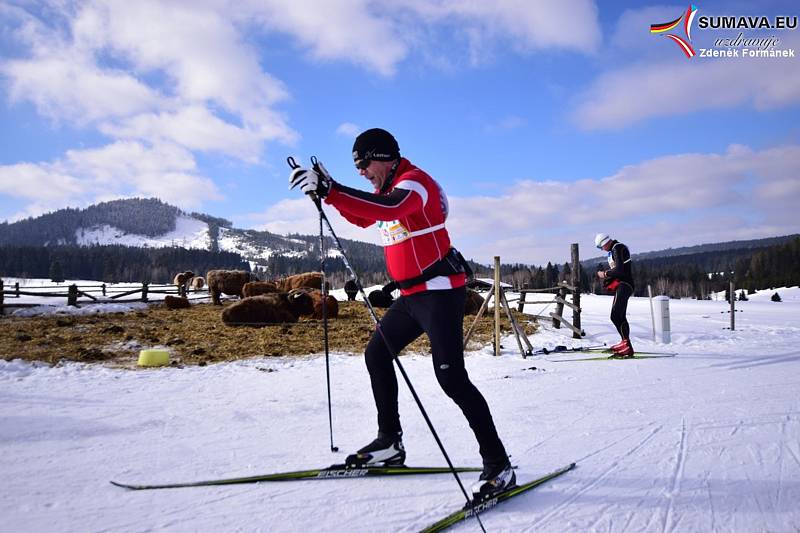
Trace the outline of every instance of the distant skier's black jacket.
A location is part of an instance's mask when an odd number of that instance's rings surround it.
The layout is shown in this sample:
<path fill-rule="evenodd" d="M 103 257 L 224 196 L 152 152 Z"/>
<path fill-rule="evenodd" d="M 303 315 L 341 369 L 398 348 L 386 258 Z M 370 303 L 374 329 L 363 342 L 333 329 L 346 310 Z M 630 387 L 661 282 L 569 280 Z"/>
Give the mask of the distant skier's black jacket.
<path fill-rule="evenodd" d="M 626 283 L 634 289 L 634 284 L 632 272 L 632 264 L 629 249 L 623 243 L 613 240 L 612 247 L 608 252 L 608 260 L 609 268 L 606 272 L 605 284 L 608 285 L 614 281 Z"/>

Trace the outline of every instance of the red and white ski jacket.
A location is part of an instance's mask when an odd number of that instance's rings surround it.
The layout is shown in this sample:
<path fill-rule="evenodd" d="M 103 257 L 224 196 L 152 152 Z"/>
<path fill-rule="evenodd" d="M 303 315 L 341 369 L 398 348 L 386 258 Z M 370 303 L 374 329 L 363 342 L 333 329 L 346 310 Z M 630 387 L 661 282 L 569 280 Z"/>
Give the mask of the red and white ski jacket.
<path fill-rule="evenodd" d="M 370 193 L 351 188 L 334 182 L 325 202 L 335 207 L 348 221 L 365 228 L 377 223 L 381 235 L 388 272 L 392 279 L 399 281 L 407 280 L 421 275 L 424 270 L 446 256 L 451 246 L 445 223 L 448 212 L 447 198 L 437 182 L 426 173 L 413 165 L 406 158 L 401 158 L 389 189 L 383 193 Z M 441 290 L 465 286 L 466 278 L 464 272 L 447 276 L 439 276 L 422 283 L 401 290 L 401 294 L 408 295 L 428 290 Z"/>

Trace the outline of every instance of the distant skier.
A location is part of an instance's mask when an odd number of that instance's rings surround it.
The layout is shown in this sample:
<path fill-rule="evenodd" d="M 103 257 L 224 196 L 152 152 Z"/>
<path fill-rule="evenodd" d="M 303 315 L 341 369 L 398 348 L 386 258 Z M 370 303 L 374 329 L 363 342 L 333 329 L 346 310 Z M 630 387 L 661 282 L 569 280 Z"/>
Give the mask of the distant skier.
<path fill-rule="evenodd" d="M 460 254 L 453 249 L 445 225 L 448 209 L 447 198 L 437 182 L 407 159 L 400 156 L 398 143 L 390 133 L 376 127 L 361 133 L 355 140 L 352 153 L 356 168 L 374 187 L 373 194 L 338 184 L 323 170 L 294 169 L 290 175 L 291 187 L 299 186 L 304 193 L 315 195 L 334 207 L 349 221 L 364 228 L 377 223 L 383 241 L 387 271 L 400 287 L 401 296 L 394 301 L 381 320 L 381 329 L 391 350 L 376 329 L 366 348 L 365 358 L 378 415 L 378 434 L 376 439 L 347 458 L 346 463 L 354 467 L 369 465 L 403 465 L 406 457 L 398 408 L 398 386 L 392 357 L 425 332 L 430 341 L 435 375 L 442 389 L 461 409 L 475 435 L 483 461 L 483 470 L 477 483 L 472 487 L 474 496 L 478 499 L 513 486 L 516 480 L 505 449 L 497 433 L 487 402 L 469 378 L 464 363 L 462 334 L 466 277 Z"/>
<path fill-rule="evenodd" d="M 608 270 L 598 270 L 597 275 L 603 282 L 607 291 L 615 293 L 611 311 L 610 318 L 621 337 L 621 341 L 610 348 L 616 357 L 634 357 L 634 350 L 630 340 L 630 328 L 626 316 L 628 301 L 634 290 L 634 286 L 630 253 L 628 248 L 620 242 L 612 239 L 605 233 L 598 233 L 595 238 L 596 247 L 607 252 Z"/>

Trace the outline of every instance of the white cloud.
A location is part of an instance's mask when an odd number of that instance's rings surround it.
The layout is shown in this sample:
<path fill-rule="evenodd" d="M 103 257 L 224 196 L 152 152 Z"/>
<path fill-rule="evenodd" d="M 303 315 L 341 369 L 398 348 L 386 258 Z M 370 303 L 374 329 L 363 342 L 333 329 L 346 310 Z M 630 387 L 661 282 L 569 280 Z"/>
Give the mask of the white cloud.
<path fill-rule="evenodd" d="M 645 251 L 675 246 L 786 234 L 800 231 L 800 220 L 796 215 L 796 206 L 800 204 L 800 187 L 796 178 L 800 170 L 800 145 L 790 145 L 757 151 L 741 146 L 731 146 L 725 153 L 683 154 L 661 157 L 625 167 L 609 177 L 571 182 L 520 181 L 496 196 L 468 197 L 450 196 L 451 214 L 447 224 L 453 241 L 467 256 L 489 262 L 492 255 L 501 255 L 504 261 L 543 262 L 556 257 L 568 258 L 570 242 L 580 242 L 585 257 L 594 255 L 591 240 L 596 232 L 603 231 L 618 235 L 638 251 Z"/>
<path fill-rule="evenodd" d="M 217 151 L 252 162 L 258 160 L 265 140 L 292 144 L 298 137 L 274 106 L 289 97 L 284 85 L 261 68 L 258 55 L 226 12 L 224 3 L 170 3 L 143 0 L 135 2 L 88 2 L 73 6 L 52 6 L 47 21 L 25 13 L 15 35 L 28 49 L 28 56 L 0 63 L 0 74 L 8 79 L 10 96 L 15 101 L 31 101 L 41 114 L 57 121 L 70 121 L 82 126 L 95 126 L 108 135 L 156 143 L 165 138 L 192 150 Z"/>
<path fill-rule="evenodd" d="M 101 148 L 68 151 L 63 158 L 53 162 L 34 164 L 25 163 L 0 166 L 0 190 L 31 202 L 18 215 L 33 216 L 69 205 L 87 205 L 112 198 L 127 197 L 157 197 L 168 203 L 187 209 L 197 208 L 205 201 L 223 198 L 212 181 L 198 173 L 194 159 L 190 152 L 178 146 L 164 143 L 150 147 L 131 141 L 120 141 Z"/>
<path fill-rule="evenodd" d="M 413 9 L 432 20 L 447 20 L 473 33 L 473 38 L 489 37 L 511 43 L 512 47 L 522 53 L 538 49 L 563 48 L 588 53 L 594 52 L 600 43 L 601 39 L 597 7 L 592 0 L 566 0 L 555 3 L 539 3 L 534 6 L 527 0 L 500 0 L 493 2 L 484 2 L 477 0 L 432 2 L 421 0 L 412 0 L 399 3 Z"/>
<path fill-rule="evenodd" d="M 344 122 L 336 128 L 336 134 L 345 137 L 349 139 L 353 139 L 362 131 L 361 127 L 353 123 L 348 122 Z"/>
<path fill-rule="evenodd" d="M 186 106 L 173 113 L 142 113 L 124 120 L 99 124 L 99 130 L 113 137 L 123 139 L 149 139 L 155 141 L 169 141 L 192 150 L 208 151 L 214 150 L 252 162 L 258 162 L 263 136 L 258 132 L 237 126 L 221 119 L 202 106 Z"/>
<path fill-rule="evenodd" d="M 281 0 L 250 0 L 237 4 L 238 16 L 251 18 L 265 27 L 289 34 L 318 61 L 344 60 L 386 76 L 395 75 L 399 63 L 415 51 L 439 66 L 452 61 L 438 59 L 442 55 L 471 57 L 469 64 L 482 62 L 491 49 L 502 45 L 522 54 L 527 54 L 534 50 L 560 48 L 585 53 L 596 51 L 601 39 L 597 8 L 592 0 L 572 0 L 533 7 L 525 0 L 503 0 L 492 2 L 437 0 L 398 0 L 389 4 L 382 1 L 358 0 L 333 0 L 326 2 L 303 0 L 287 3 Z M 441 42 L 436 37 L 443 32 L 452 34 L 467 47 L 462 51 L 450 44 L 447 51 L 439 50 Z"/>

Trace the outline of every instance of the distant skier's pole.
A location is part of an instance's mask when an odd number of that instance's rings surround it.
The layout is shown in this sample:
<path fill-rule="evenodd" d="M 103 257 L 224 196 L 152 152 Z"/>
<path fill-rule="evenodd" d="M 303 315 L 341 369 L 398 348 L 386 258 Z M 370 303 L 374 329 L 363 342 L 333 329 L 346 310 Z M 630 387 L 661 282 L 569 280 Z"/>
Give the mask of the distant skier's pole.
<path fill-rule="evenodd" d="M 323 330 L 326 372 L 327 392 L 329 422 L 330 448 L 332 452 L 338 452 L 338 447 L 334 446 L 333 439 L 332 414 L 329 351 L 328 332 L 327 301 L 327 285 L 325 267 L 325 261 L 326 255 L 325 248 L 322 216 L 320 216 L 320 248 L 321 264 L 322 284 L 321 282 Z M 318 198 L 315 203 L 319 203 Z M 322 213 L 320 207 L 320 214 Z"/>
<path fill-rule="evenodd" d="M 434 438 L 447 464 L 468 504 L 473 511 L 475 517 L 483 532 L 486 533 L 483 523 L 475 509 L 474 502 L 469 496 L 455 468 L 424 407 L 411 382 L 409 377 L 399 359 L 398 354 L 393 348 L 382 330 L 381 325 L 360 281 L 359 277 L 350 264 L 342 245 L 323 209 L 319 198 L 313 194 L 309 194 L 318 210 L 321 221 L 325 223 L 346 267 L 354 279 L 360 293 L 372 319 L 375 324 L 377 332 L 391 355 Z M 290 167 L 294 169 L 299 167 L 293 157 L 288 157 L 287 161 Z M 314 156 L 311 163 L 316 167 L 318 162 Z"/>

